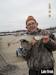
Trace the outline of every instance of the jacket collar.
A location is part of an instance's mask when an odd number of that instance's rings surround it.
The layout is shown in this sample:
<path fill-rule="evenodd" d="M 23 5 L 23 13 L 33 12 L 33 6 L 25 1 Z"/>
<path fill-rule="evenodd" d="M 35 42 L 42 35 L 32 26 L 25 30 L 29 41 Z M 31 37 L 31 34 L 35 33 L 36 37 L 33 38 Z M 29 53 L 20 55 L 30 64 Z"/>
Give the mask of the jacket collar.
<path fill-rule="evenodd" d="M 27 34 L 34 35 L 35 35 L 41 31 L 41 29 L 37 28 L 37 31 L 32 32 L 28 32 L 27 30 Z"/>

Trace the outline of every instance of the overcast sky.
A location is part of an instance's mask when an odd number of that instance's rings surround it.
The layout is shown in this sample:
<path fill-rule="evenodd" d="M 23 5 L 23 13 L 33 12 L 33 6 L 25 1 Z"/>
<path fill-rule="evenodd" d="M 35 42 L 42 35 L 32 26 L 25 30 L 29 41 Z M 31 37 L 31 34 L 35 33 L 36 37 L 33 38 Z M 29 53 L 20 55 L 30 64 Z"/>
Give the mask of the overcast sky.
<path fill-rule="evenodd" d="M 5 31 L 12 31 L 16 30 L 25 29 L 26 24 L 25 23 L 27 16 L 31 15 L 35 17 L 35 18 L 38 22 L 39 24 L 39 28 L 43 28 L 52 27 L 56 25 L 56 20 L 55 22 L 56 16 L 56 9 L 55 11 L 56 7 L 56 0 L 50 0 L 51 4 L 52 12 L 51 11 L 52 16 L 50 19 L 48 16 L 48 6 L 49 0 L 0 0 L 0 32 Z"/>

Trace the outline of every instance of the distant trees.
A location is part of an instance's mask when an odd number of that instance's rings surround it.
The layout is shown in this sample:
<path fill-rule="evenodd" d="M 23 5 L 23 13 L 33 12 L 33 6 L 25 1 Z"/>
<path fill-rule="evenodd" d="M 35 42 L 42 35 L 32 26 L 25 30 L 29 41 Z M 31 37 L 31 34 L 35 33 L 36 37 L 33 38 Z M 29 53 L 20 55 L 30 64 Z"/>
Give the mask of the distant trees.
<path fill-rule="evenodd" d="M 53 30 L 56 29 L 56 27 L 52 27 L 48 28 L 45 29 L 49 30 Z"/>

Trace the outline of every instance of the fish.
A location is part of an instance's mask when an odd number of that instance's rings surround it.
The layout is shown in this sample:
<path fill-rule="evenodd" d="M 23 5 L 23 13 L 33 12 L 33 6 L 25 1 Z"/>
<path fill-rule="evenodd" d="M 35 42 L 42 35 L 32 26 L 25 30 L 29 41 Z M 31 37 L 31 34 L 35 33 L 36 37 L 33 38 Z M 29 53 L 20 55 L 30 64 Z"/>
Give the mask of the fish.
<path fill-rule="evenodd" d="M 28 41 L 30 44 L 33 38 L 37 41 L 42 39 L 44 37 L 41 35 L 35 35 L 23 34 L 25 35 L 21 35 L 19 39 L 20 41 L 23 40 Z"/>

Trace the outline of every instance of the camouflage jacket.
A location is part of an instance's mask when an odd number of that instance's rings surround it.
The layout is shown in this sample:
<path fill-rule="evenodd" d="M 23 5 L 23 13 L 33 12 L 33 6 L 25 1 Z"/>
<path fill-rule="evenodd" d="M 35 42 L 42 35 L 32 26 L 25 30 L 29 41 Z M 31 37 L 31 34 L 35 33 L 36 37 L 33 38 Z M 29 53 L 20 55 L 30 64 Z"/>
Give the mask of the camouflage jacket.
<path fill-rule="evenodd" d="M 50 37 L 50 39 L 48 43 L 46 44 L 45 45 L 42 41 L 42 38 L 39 42 L 38 40 L 32 47 L 26 40 L 25 44 L 26 42 L 25 47 L 26 45 L 25 49 L 23 49 L 21 53 L 22 55 L 26 60 L 29 68 L 32 69 L 37 69 L 35 70 L 44 69 L 53 68 L 54 66 L 54 60 L 52 51 L 55 51 L 56 49 L 56 42 L 54 41 L 54 37 L 51 36 L 53 35 L 49 32 L 45 30 L 38 29 L 37 32 L 31 33 L 29 34 L 33 35 L 44 35 L 48 34 Z M 26 33 L 28 34 L 30 33 Z M 21 42 L 22 42 L 22 41 L 21 40 Z M 23 44 L 24 44 L 24 43 L 23 42 Z"/>

